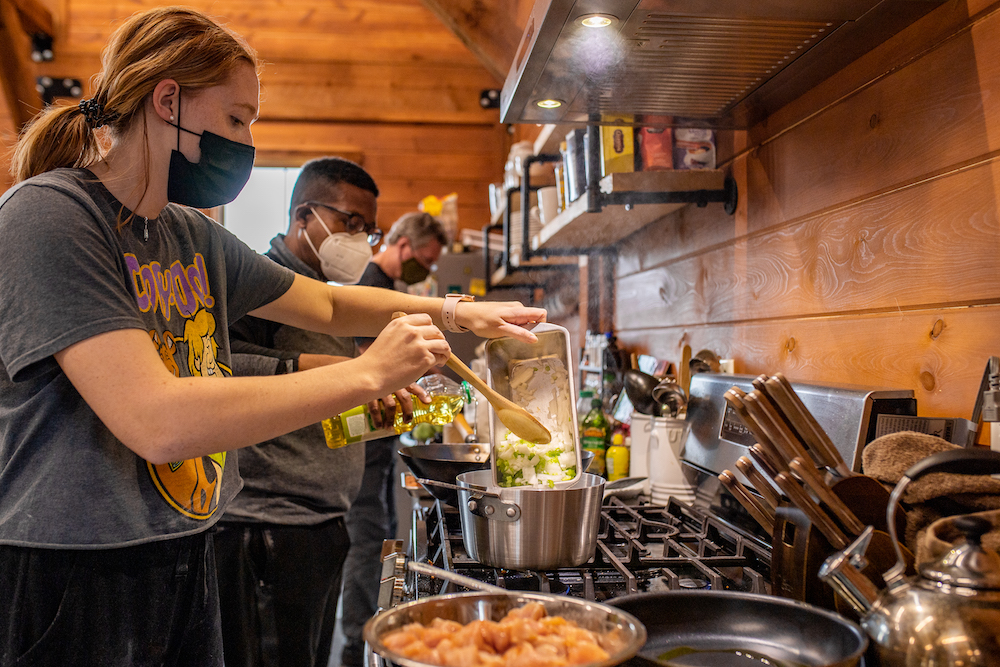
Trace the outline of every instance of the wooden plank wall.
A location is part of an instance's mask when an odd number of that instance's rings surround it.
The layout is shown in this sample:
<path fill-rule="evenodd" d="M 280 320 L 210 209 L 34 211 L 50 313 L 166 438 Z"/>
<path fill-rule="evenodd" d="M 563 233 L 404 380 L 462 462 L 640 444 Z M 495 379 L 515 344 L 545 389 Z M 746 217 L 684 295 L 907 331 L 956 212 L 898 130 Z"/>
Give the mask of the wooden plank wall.
<path fill-rule="evenodd" d="M 720 138 L 719 155 L 740 183 L 740 203 L 736 216 L 727 216 L 718 205 L 688 207 L 626 239 L 618 250 L 615 329 L 625 346 L 678 362 L 683 343 L 735 359 L 738 373 L 784 373 L 794 380 L 911 388 L 915 391 L 920 415 L 969 417 L 988 356 L 1000 354 L 1000 57 L 1000 2 L 951 1 L 753 129 Z"/>
<path fill-rule="evenodd" d="M 379 222 L 386 229 L 403 213 L 414 210 L 424 196 L 458 193 L 460 226 L 479 229 L 489 220 L 488 185 L 501 175 L 510 142 L 497 110 L 483 110 L 479 103 L 480 91 L 501 85 L 420 0 L 342 0 L 336 3 L 317 3 L 312 0 L 262 0 L 250 3 L 233 0 L 191 0 L 185 4 L 220 18 L 245 37 L 263 58 L 261 119 L 253 126 L 260 166 L 298 166 L 308 159 L 323 155 L 340 155 L 360 161 L 381 187 Z M 80 78 L 89 97 L 91 76 L 100 69 L 99 55 L 115 25 L 134 12 L 171 2 L 164 0 L 45 0 L 52 10 L 56 26 L 54 62 L 38 65 L 38 74 Z M 0 192 L 10 185 L 6 151 L 14 146 L 7 109 L 0 107 Z"/>

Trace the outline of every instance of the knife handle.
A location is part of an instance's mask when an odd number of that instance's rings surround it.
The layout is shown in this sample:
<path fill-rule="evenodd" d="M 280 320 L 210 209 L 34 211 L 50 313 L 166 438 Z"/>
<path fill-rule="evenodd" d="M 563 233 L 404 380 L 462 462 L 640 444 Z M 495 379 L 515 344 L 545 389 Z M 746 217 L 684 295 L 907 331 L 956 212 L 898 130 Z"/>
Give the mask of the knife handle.
<path fill-rule="evenodd" d="M 789 468 L 793 475 L 800 479 L 814 492 L 821 502 L 825 504 L 847 531 L 855 537 L 861 534 L 865 527 L 852 511 L 829 487 L 811 461 L 807 462 L 797 457 L 789 463 Z"/>
<path fill-rule="evenodd" d="M 819 424 L 813 415 L 806 407 L 783 374 L 776 373 L 768 385 L 769 389 L 775 388 L 790 408 L 784 408 L 790 415 L 794 414 L 804 427 L 802 435 L 807 444 L 825 464 L 836 471 L 842 477 L 848 477 L 853 474 L 823 428 Z"/>
<path fill-rule="evenodd" d="M 773 535 L 775 520 L 773 513 L 762 505 L 736 478 L 728 468 L 718 475 L 720 481 L 740 503 L 747 511 L 769 534 Z"/>
<path fill-rule="evenodd" d="M 777 508 L 780 501 L 780 496 L 776 493 L 772 484 L 754 465 L 754 464 L 748 457 L 742 456 L 736 462 L 736 466 L 750 482 L 753 487 L 763 499 L 772 511 Z"/>
<path fill-rule="evenodd" d="M 847 537 L 836 525 L 833 521 L 806 492 L 800 484 L 788 474 L 781 472 L 775 478 L 775 482 L 795 506 L 799 508 L 819 531 L 835 549 L 841 550 L 847 547 L 850 541 Z"/>

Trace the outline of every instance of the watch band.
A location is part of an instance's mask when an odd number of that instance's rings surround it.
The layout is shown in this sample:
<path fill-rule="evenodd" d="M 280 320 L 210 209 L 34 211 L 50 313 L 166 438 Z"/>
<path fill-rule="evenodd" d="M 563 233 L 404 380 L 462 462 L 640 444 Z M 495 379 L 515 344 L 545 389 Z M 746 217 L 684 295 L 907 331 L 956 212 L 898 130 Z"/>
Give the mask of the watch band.
<path fill-rule="evenodd" d="M 447 331 L 458 333 L 469 331 L 457 323 L 455 315 L 458 302 L 467 302 L 474 301 L 474 296 L 463 294 L 450 293 L 445 295 L 442 307 L 442 319 L 444 326 Z"/>

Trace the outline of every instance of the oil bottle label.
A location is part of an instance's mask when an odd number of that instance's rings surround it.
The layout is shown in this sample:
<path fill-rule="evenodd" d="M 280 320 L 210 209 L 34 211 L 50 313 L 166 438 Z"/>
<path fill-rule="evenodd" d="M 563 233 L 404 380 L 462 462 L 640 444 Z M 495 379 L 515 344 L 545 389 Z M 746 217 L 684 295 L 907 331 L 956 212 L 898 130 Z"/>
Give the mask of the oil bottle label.
<path fill-rule="evenodd" d="M 355 409 L 343 414 L 347 429 L 348 438 L 355 438 L 360 437 L 369 431 L 365 412 L 362 408 L 357 414 L 351 414 Z"/>

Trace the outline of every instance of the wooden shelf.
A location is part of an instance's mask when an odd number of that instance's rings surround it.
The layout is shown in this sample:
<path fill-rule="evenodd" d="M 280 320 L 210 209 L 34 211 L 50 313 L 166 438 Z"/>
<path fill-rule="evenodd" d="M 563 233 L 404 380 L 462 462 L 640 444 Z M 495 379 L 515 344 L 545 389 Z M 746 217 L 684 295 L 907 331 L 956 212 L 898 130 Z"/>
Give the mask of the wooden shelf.
<path fill-rule="evenodd" d="M 538 154 L 549 153 L 554 154 L 559 152 L 560 143 L 565 140 L 565 136 L 573 129 L 581 129 L 587 126 L 583 124 L 547 124 L 542 126 L 541 130 L 533 145 L 534 154 Z"/>
<path fill-rule="evenodd" d="M 509 286 L 522 285 L 533 285 L 547 283 L 561 273 L 560 269 L 566 270 L 578 268 L 579 259 L 574 256 L 561 256 L 546 258 L 533 258 L 526 262 L 520 262 L 520 255 L 514 254 L 511 258 L 511 263 L 514 268 L 509 274 L 504 266 L 494 271 L 491 277 L 491 285 Z"/>
<path fill-rule="evenodd" d="M 574 248 L 587 248 L 611 245 L 651 223 L 684 207 L 688 203 L 639 204 L 628 207 L 624 205 L 604 206 L 599 213 L 587 213 L 587 197 L 585 193 L 542 228 L 531 240 L 532 250 Z M 603 193 L 652 192 L 675 192 L 724 189 L 725 173 L 720 170 L 675 170 L 610 174 L 599 182 Z"/>

